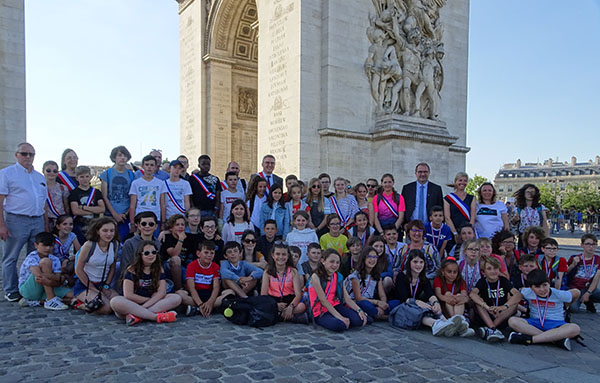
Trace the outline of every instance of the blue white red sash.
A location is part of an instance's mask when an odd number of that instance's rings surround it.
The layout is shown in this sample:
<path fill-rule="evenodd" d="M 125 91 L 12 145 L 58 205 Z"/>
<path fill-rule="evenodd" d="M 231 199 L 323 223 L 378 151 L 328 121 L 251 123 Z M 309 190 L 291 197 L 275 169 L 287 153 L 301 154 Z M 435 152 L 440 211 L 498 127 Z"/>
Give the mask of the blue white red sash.
<path fill-rule="evenodd" d="M 398 218 L 399 216 L 398 210 L 393 207 L 385 197 L 381 193 L 381 199 L 382 201 L 386 206 L 395 218 Z M 378 197 L 378 202 L 380 199 L 378 195 Z"/>
<path fill-rule="evenodd" d="M 454 193 L 451 193 L 447 195 L 447 196 L 451 203 L 457 207 L 462 215 L 468 220 L 472 219 L 471 218 L 470 207 L 461 199 Z"/>
<path fill-rule="evenodd" d="M 192 174 L 192 175 L 197 181 L 205 192 L 206 193 L 206 197 L 210 199 L 211 200 L 213 200 L 216 196 L 215 194 L 211 192 L 205 184 L 203 180 L 199 178 L 196 174 Z"/>
<path fill-rule="evenodd" d="M 221 181 L 220 183 L 223 191 L 228 190 L 228 187 L 225 181 Z"/>
<path fill-rule="evenodd" d="M 91 187 L 90 194 L 89 192 L 88 198 L 86 202 L 86 206 L 90 206 L 94 200 L 94 198 L 96 194 L 97 190 L 93 187 Z"/>
<path fill-rule="evenodd" d="M 65 171 L 60 171 L 57 176 L 68 189 L 70 191 L 74 190 L 77 186 L 75 182 Z"/>
<path fill-rule="evenodd" d="M 144 174 L 145 176 L 145 170 L 144 172 L 143 168 L 139 168 L 138 170 L 139 170 L 143 177 Z"/>
<path fill-rule="evenodd" d="M 341 226 L 344 227 L 347 221 L 347 218 L 343 215 L 334 194 L 330 198 L 333 208 L 336 213 L 340 218 L 342 222 L 341 221 Z"/>
<path fill-rule="evenodd" d="M 47 190 L 47 196 L 46 201 L 48 206 L 50 210 L 56 217 L 57 219 L 60 215 L 60 214 L 57 209 L 54 205 L 52 200 L 51 197 L 49 190 Z"/>
<path fill-rule="evenodd" d="M 271 187 L 269 181 L 265 175 L 262 171 L 258 173 L 259 176 L 266 180 L 267 188 L 266 192 L 268 193 L 270 191 Z M 271 176 L 272 177 L 273 177 L 272 173 Z"/>
<path fill-rule="evenodd" d="M 55 242 L 58 246 L 60 254 L 64 259 L 65 255 L 64 250 L 62 246 L 63 245 L 62 243 L 56 235 L 55 238 Z"/>
<path fill-rule="evenodd" d="M 167 190 L 167 194 L 169 198 L 175 207 L 181 214 L 185 215 L 185 208 L 183 207 L 179 204 L 170 188 L 168 183 L 166 179 L 165 182 L 164 180 Z"/>

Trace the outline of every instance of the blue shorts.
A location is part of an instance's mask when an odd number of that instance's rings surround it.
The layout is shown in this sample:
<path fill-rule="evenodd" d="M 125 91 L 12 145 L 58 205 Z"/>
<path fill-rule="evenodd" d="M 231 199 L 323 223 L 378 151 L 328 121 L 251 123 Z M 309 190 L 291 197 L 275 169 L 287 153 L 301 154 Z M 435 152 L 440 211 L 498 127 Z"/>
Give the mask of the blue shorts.
<path fill-rule="evenodd" d="M 547 331 L 561 326 L 567 323 L 563 320 L 545 320 L 543 328 L 540 322 L 539 318 L 529 318 L 525 320 L 527 321 L 527 323 L 537 328 L 542 331 Z"/>

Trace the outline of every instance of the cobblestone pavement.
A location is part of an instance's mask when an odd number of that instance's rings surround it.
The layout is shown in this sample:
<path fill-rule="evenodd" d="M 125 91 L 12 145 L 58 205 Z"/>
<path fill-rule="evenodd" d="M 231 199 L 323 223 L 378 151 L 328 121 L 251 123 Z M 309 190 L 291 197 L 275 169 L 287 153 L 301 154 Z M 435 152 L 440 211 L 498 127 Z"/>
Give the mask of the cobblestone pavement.
<path fill-rule="evenodd" d="M 0 308 L 2 323 L 0 330 L 0 379 L 3 383 L 27 381 L 46 382 L 127 382 L 134 381 L 179 382 L 216 381 L 241 383 L 259 381 L 294 382 L 317 381 L 340 382 L 390 381 L 417 382 L 445 381 L 450 382 L 529 382 L 564 381 L 569 378 L 582 382 L 597 382 L 596 374 L 600 373 L 600 335 L 595 324 L 599 314 L 574 314 L 574 321 L 582 325 L 587 348 L 574 343 L 572 352 L 549 346 L 521 346 L 506 344 L 491 345 L 475 339 L 435 338 L 427 330 L 411 331 L 394 330 L 385 323 L 378 323 L 367 328 L 336 334 L 311 326 L 280 324 L 262 330 L 230 324 L 220 314 L 208 319 L 199 317 L 183 318 L 172 324 L 142 323 L 130 328 L 114 316 L 100 317 L 76 311 L 51 312 L 42 308 L 21 308 L 17 304 L 1 301 Z"/>

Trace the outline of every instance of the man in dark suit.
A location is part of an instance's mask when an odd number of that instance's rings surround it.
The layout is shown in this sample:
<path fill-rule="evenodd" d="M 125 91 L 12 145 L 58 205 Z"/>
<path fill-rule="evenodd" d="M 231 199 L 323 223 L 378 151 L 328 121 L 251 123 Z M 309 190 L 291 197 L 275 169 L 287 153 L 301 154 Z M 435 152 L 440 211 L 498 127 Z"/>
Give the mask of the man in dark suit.
<path fill-rule="evenodd" d="M 443 206 L 443 196 L 441 186 L 428 181 L 430 173 L 430 168 L 428 164 L 423 162 L 418 164 L 415 169 L 415 173 L 417 180 L 403 186 L 401 193 L 404 199 L 405 205 L 405 223 L 417 219 L 421 220 L 425 224 L 429 221 L 429 210 L 435 205 Z"/>
<path fill-rule="evenodd" d="M 269 192 L 271 187 L 275 184 L 279 184 L 279 185 L 283 186 L 283 179 L 276 175 L 272 173 L 275 167 L 275 158 L 272 154 L 268 154 L 263 157 L 262 166 L 263 170 L 252 176 L 253 177 L 257 175 L 267 180 L 268 185 L 267 189 L 267 193 Z"/>

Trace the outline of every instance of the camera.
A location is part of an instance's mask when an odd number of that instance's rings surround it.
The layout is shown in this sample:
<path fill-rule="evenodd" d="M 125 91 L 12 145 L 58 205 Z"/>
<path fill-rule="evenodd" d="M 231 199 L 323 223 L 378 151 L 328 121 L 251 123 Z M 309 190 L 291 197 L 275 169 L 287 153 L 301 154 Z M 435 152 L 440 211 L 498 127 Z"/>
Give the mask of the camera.
<path fill-rule="evenodd" d="M 103 304 L 101 293 L 99 293 L 95 298 L 90 301 L 85 302 L 85 308 L 87 312 L 93 312 L 99 309 Z"/>

